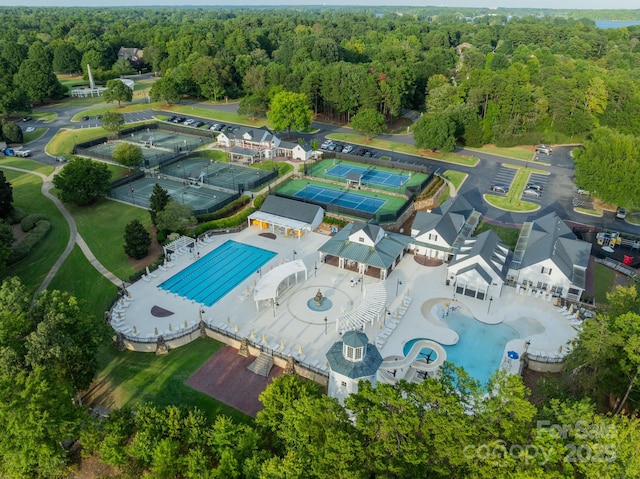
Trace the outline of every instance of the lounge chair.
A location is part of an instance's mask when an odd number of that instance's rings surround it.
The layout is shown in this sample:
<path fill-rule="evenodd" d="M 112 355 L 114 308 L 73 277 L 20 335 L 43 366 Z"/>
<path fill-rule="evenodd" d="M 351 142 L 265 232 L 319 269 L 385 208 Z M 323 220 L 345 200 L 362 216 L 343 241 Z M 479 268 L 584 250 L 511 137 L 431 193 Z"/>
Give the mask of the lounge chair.
<path fill-rule="evenodd" d="M 152 280 L 145 274 L 144 273 L 141 277 L 141 279 L 147 282 L 149 282 Z"/>
<path fill-rule="evenodd" d="M 158 268 L 163 271 L 168 271 L 168 270 L 165 266 L 161 265 L 158 265 Z"/>

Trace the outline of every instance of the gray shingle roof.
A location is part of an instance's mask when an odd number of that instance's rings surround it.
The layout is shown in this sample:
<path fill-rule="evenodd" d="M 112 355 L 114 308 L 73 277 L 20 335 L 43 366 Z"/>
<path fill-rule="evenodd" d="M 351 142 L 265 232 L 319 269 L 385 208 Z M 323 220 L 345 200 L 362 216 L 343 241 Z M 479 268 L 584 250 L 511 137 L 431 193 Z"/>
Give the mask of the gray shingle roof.
<path fill-rule="evenodd" d="M 308 223 L 313 223 L 318 211 L 322 209 L 320 206 L 280 197 L 273 195 L 269 195 L 265 200 L 260 210 L 261 211 L 271 214 Z"/>
<path fill-rule="evenodd" d="M 584 274 L 574 274 L 575 267 L 587 269 L 591 249 L 591 244 L 578 239 L 568 226 L 554 212 L 532 221 L 531 230 L 527 243 L 524 247 L 524 252 L 519 269 L 531 266 L 546 260 L 551 259 L 563 273 L 569 279 L 578 287 L 584 288 Z"/>
<path fill-rule="evenodd" d="M 441 205 L 430 212 L 417 211 L 412 228 L 419 231 L 418 236 L 428 231 L 435 230 L 439 236 L 452 246 L 456 239 L 460 230 L 464 225 L 466 220 L 475 209 L 461 196 L 457 196 L 446 201 Z"/>
<path fill-rule="evenodd" d="M 335 256 L 344 258 L 380 268 L 386 269 L 393 265 L 395 260 L 407 246 L 412 241 L 410 237 L 390 232 L 387 232 L 381 240 L 373 247 L 353 242 L 349 240 L 349 236 L 353 232 L 352 228 L 357 228 L 362 229 L 370 227 L 374 227 L 381 228 L 377 225 L 368 223 L 353 223 L 346 226 L 319 248 L 319 251 Z M 373 231 L 369 230 L 369 234 Z"/>
<path fill-rule="evenodd" d="M 455 265 L 464 262 L 473 257 L 481 257 L 494 271 L 498 275 L 504 279 L 508 270 L 511 257 L 511 252 L 501 241 L 499 237 L 491 230 L 486 231 L 465 241 L 460 250 L 456 255 L 450 265 Z"/>

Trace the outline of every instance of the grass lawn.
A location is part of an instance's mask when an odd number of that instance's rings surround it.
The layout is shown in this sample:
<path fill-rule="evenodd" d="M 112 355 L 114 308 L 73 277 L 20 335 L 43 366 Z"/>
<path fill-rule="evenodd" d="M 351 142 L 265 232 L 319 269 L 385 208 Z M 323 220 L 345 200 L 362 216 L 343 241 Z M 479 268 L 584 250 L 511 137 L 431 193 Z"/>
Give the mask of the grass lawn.
<path fill-rule="evenodd" d="M 29 290 L 33 292 L 38 288 L 55 262 L 65 249 L 70 234 L 67 222 L 59 211 L 51 201 L 42 195 L 41 190 L 42 182 L 40 177 L 32 174 L 16 172 L 11 170 L 4 170 L 5 177 L 12 184 L 13 190 L 14 205 L 21 208 L 30 214 L 45 214 L 51 224 L 51 228 L 42 242 L 29 257 L 8 268 L 8 274 L 18 277 Z"/>
<path fill-rule="evenodd" d="M 224 345 L 210 338 L 196 340 L 189 344 L 170 351 L 168 355 L 158 356 L 154 354 L 129 351 L 117 352 L 112 344 L 105 346 L 98 355 L 99 371 L 90 393 L 91 399 L 97 403 L 112 408 L 127 406 L 131 407 L 144 402 L 150 402 L 156 405 L 184 405 L 201 408 L 211 420 L 221 413 L 243 422 L 252 422 L 250 417 L 184 384 L 188 378 Z"/>
<path fill-rule="evenodd" d="M 364 136 L 359 135 L 352 133 L 336 133 L 327 135 L 327 138 L 358 145 L 386 150 L 393 152 L 398 152 L 439 161 L 474 167 L 478 164 L 478 158 L 454 154 L 452 153 L 435 153 L 431 152 L 427 155 L 426 150 L 420 150 L 413 146 L 376 138 L 369 140 Z"/>
<path fill-rule="evenodd" d="M 457 191 L 467 178 L 468 174 L 457 171 L 447 170 L 441 175 L 446 179 L 451 182 Z"/>
<path fill-rule="evenodd" d="M 595 287 L 595 304 L 600 308 L 608 306 L 608 301 L 606 297 L 606 293 L 611 292 L 615 281 L 615 271 L 599 263 L 594 263 Z"/>
<path fill-rule="evenodd" d="M 75 144 L 82 143 L 93 139 L 108 136 L 112 133 L 102 128 L 85 128 L 87 129 L 70 130 L 60 129 L 47 145 L 46 150 L 51 156 L 67 155 L 72 153 Z"/>
<path fill-rule="evenodd" d="M 525 161 L 531 161 L 535 155 L 532 147 L 523 146 L 509 147 L 498 147 L 494 145 L 486 145 L 481 148 L 477 148 L 465 147 L 467 150 L 507 157 L 510 158 L 519 159 Z"/>
<path fill-rule="evenodd" d="M 36 128 L 34 131 L 30 132 L 25 132 L 23 135 L 23 142 L 24 148 L 22 149 L 28 149 L 28 143 L 29 143 L 38 139 L 45 133 L 47 129 L 45 128 Z"/>
<path fill-rule="evenodd" d="M 32 160 L 14 157 L 5 157 L 2 161 L 2 165 L 10 166 L 40 173 L 47 176 L 51 174 L 54 170 L 54 167 L 37 162 Z"/>
<path fill-rule="evenodd" d="M 521 230 L 518 228 L 511 228 L 500 226 L 494 225 L 484 222 L 480 222 L 474 232 L 474 236 L 475 236 L 488 230 L 491 230 L 495 232 L 505 245 L 506 245 L 512 250 L 514 250 Z"/>
<path fill-rule="evenodd" d="M 124 244 L 124 233 L 125 227 L 132 219 L 138 219 L 149 231 L 151 223 L 149 212 L 140 208 L 105 199 L 90 207 L 79 207 L 71 205 L 66 205 L 76 222 L 79 231 L 96 257 L 104 266 L 118 277 L 124 279 L 128 278 L 136 272 L 123 250 Z"/>
<path fill-rule="evenodd" d="M 117 298 L 117 287 L 104 277 L 91 265 L 77 245 L 54 277 L 47 289 L 65 291 L 78 298 L 82 298 L 86 303 L 86 311 L 99 320 L 103 319 L 103 314 Z"/>

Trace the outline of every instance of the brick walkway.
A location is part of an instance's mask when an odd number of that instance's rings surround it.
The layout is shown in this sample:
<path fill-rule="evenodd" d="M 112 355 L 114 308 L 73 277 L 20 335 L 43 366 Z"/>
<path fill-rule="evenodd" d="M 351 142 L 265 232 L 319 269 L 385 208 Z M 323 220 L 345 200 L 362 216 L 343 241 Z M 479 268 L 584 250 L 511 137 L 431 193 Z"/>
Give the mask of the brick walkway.
<path fill-rule="evenodd" d="M 253 417 L 263 408 L 258 398 L 259 394 L 272 382 L 273 378 L 280 376 L 284 372 L 280 367 L 273 367 L 268 378 L 252 373 L 247 368 L 255 358 L 251 357 L 246 358 L 238 355 L 238 350 L 227 345 L 216 354 L 185 382 L 190 386 L 220 401 Z"/>

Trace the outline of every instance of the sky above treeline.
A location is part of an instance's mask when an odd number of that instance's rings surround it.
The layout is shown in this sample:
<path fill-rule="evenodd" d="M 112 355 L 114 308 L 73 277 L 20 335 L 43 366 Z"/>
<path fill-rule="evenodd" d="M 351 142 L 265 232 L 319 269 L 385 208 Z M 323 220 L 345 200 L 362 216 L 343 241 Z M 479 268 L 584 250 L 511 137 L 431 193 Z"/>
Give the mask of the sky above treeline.
<path fill-rule="evenodd" d="M 401 6 L 435 6 L 470 7 L 536 8 L 575 9 L 640 9 L 640 2 L 636 0 L 619 0 L 613 3 L 609 3 L 602 0 L 538 0 L 534 2 L 527 0 L 452 0 L 442 2 L 418 0 L 330 0 L 322 1 L 314 0 L 310 1 L 300 0 L 243 0 L 239 2 L 208 0 L 186 0 L 182 2 L 175 0 L 136 0 L 135 6 L 185 6 L 189 5 L 204 6 L 279 6 L 323 5 L 330 6 L 358 5 L 367 6 L 384 6 L 388 5 Z M 128 0 L 24 0 L 20 1 L 12 0 L 0 0 L 0 6 L 65 6 L 69 7 L 78 6 L 85 7 L 132 6 L 132 2 Z"/>

